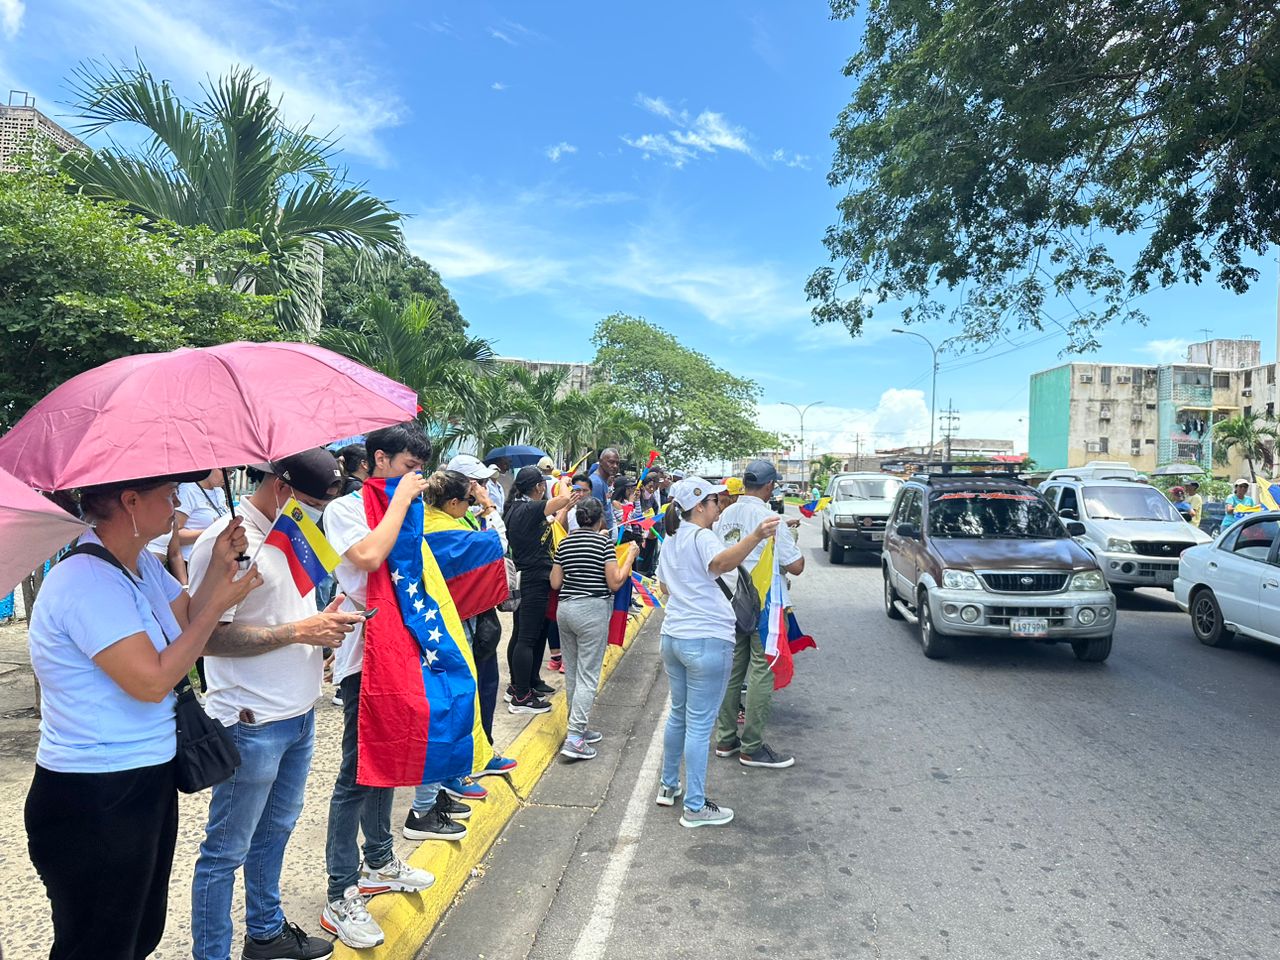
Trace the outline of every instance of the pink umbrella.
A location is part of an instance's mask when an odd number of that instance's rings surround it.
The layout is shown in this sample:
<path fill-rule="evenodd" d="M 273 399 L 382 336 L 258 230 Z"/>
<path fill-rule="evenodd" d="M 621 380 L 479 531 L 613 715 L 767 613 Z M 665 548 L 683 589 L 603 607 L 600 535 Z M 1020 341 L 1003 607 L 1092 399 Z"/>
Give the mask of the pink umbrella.
<path fill-rule="evenodd" d="M 0 596 L 4 596 L 28 574 L 86 529 L 88 525 L 75 518 L 6 472 L 0 469 L 0 542 L 6 545 L 0 553 Z"/>
<path fill-rule="evenodd" d="M 122 358 L 77 375 L 40 400 L 0 441 L 0 466 L 35 488 L 51 491 L 129 479 L 277 459 L 329 441 L 413 418 L 418 410 L 415 391 L 336 353 L 306 343 L 237 343 Z"/>

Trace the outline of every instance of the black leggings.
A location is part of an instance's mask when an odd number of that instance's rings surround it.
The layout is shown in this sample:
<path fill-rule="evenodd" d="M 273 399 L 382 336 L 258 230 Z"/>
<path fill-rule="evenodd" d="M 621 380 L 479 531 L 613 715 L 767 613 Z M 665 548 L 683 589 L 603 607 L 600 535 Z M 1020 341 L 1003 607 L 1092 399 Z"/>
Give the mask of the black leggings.
<path fill-rule="evenodd" d="M 30 858 L 46 888 L 51 905 L 54 934 L 49 960 L 145 960 L 159 944 L 165 927 L 169 881 L 177 832 L 178 806 L 172 763 L 109 773 L 59 773 L 37 766 L 24 810 Z M 92 838 L 86 847 L 72 841 L 76 837 Z"/>
<path fill-rule="evenodd" d="M 515 633 L 509 645 L 509 668 L 512 684 L 518 697 L 524 699 L 538 679 L 548 631 L 547 611 L 551 585 L 547 576 L 537 579 L 524 572 L 521 577 L 520 602 L 515 615 Z"/>

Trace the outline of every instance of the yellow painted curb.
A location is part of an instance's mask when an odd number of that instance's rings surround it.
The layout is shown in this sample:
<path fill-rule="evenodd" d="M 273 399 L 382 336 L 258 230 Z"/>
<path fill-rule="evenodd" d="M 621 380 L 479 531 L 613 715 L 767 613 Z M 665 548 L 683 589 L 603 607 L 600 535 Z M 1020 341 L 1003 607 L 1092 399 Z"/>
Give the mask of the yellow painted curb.
<path fill-rule="evenodd" d="M 412 866 L 430 871 L 436 878 L 435 885 L 421 894 L 388 893 L 369 900 L 369 911 L 385 933 L 385 944 L 373 949 L 355 950 L 337 941 L 333 956 L 342 960 L 413 960 L 448 907 L 539 780 L 559 750 L 567 731 L 567 709 L 563 691 L 555 696 L 551 713 L 535 716 L 504 753 L 518 761 L 518 767 L 507 777 L 485 777 L 482 782 L 489 791 L 487 799 L 473 805 L 473 814 L 466 822 L 468 834 L 460 843 L 424 841 L 407 860 Z M 653 611 L 647 607 L 631 615 L 622 647 L 608 646 L 599 683 L 603 687 Z"/>

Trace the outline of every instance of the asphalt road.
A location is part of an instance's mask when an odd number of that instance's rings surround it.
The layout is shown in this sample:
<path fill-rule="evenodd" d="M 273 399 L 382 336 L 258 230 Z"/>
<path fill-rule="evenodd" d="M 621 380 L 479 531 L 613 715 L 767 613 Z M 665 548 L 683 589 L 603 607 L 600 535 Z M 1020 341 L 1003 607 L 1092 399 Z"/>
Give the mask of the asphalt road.
<path fill-rule="evenodd" d="M 676 810 L 653 805 L 655 738 L 667 694 L 652 635 L 623 662 L 628 673 L 601 714 L 610 750 L 590 764 L 555 765 L 423 956 L 596 960 L 773 957 L 802 958 L 1280 958 L 1280 706 L 1280 649 L 1242 640 L 1224 650 L 1199 646 L 1169 593 L 1144 591 L 1122 597 L 1113 654 L 1106 664 L 1079 664 L 1067 646 L 966 642 L 952 660 L 933 662 L 922 657 L 914 628 L 884 618 L 876 565 L 832 566 L 820 552 L 817 523 L 806 522 L 801 539 L 810 564 L 792 591 L 802 622 L 821 647 L 798 656 L 796 682 L 776 696 L 769 741 L 798 758 L 790 771 L 750 770 L 712 756 L 708 793 L 738 811 L 729 828 L 683 829 Z"/>

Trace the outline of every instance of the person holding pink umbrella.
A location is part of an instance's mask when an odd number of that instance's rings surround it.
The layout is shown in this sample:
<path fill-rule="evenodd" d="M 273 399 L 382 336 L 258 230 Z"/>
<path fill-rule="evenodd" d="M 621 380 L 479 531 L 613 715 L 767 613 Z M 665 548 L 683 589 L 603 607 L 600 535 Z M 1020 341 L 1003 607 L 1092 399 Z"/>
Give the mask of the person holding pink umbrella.
<path fill-rule="evenodd" d="M 42 719 L 35 774 L 24 806 L 29 854 L 51 901 L 54 932 L 51 957 L 146 958 L 163 935 L 177 828 L 175 685 L 187 675 L 225 611 L 237 605 L 263 581 L 254 565 L 241 575 L 237 559 L 247 541 L 238 518 L 216 539 L 215 570 L 194 594 L 186 594 L 145 545 L 173 525 L 177 483 L 198 481 L 204 472 L 122 481 L 81 489 L 81 507 L 95 528 L 81 537 L 79 546 L 46 576 L 28 627 L 32 665 L 42 691 Z M 92 857 L 66 839 L 73 836 L 93 837 Z"/>

